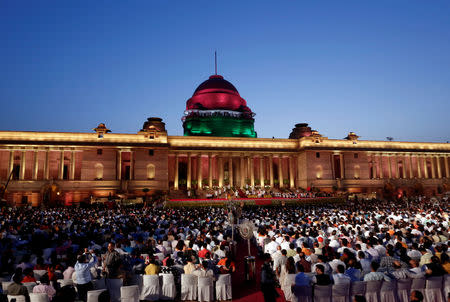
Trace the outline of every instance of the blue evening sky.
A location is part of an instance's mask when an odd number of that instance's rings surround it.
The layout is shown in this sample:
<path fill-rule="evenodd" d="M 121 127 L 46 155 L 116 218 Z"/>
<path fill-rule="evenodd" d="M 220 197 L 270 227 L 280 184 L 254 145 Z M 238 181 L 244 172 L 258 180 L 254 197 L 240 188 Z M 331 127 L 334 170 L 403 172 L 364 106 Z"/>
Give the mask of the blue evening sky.
<path fill-rule="evenodd" d="M 305 122 L 328 138 L 343 138 L 351 130 L 365 139 L 385 140 L 388 135 L 399 141 L 424 141 L 445 142 L 450 140 L 450 0 L 296 1 L 169 1 L 161 0 L 121 1 L 1 0 L 0 5 L 0 130 L 89 132 L 102 121 L 114 132 L 137 133 L 148 116 L 162 117 L 170 135 L 182 135 L 182 117 L 186 102 L 198 85 L 214 72 L 214 49 L 218 51 L 219 73 L 234 84 L 255 114 L 255 129 L 260 137 L 286 138 L 296 123 Z"/>

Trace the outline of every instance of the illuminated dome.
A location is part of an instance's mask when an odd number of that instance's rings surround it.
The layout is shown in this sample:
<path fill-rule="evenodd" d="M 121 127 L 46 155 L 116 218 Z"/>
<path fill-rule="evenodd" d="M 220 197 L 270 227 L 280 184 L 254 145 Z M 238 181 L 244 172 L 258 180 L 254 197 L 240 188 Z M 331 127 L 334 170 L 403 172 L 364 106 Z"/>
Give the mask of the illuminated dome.
<path fill-rule="evenodd" d="M 212 75 L 208 79 L 198 86 L 193 95 L 187 102 L 186 107 L 187 110 L 199 109 L 200 110 L 212 110 L 216 109 L 223 110 L 228 110 L 242 112 L 251 112 L 250 108 L 248 108 L 245 100 L 241 98 L 236 88 L 229 82 L 219 75 Z"/>
<path fill-rule="evenodd" d="M 183 119 L 184 136 L 210 136 L 233 137 L 256 137 L 256 133 L 254 130 L 254 114 L 247 105 L 246 101 L 240 96 L 236 88 L 229 82 L 219 75 L 212 75 L 205 81 L 198 86 L 193 95 L 186 103 L 186 110 Z"/>

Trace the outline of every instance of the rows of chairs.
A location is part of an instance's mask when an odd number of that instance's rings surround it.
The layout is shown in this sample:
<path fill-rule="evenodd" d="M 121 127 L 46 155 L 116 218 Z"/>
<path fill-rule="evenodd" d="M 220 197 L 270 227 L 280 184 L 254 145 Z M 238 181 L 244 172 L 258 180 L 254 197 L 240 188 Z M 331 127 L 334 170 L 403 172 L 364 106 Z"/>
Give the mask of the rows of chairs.
<path fill-rule="evenodd" d="M 421 292 L 425 298 L 425 302 L 445 302 L 450 292 L 450 278 L 447 274 L 445 277 L 438 277 L 410 279 L 404 279 L 388 281 L 359 281 L 348 284 L 343 284 L 324 286 L 303 286 L 283 287 L 282 289 L 285 295 L 287 301 L 324 302 L 347 302 L 352 301 L 357 294 L 365 297 L 367 302 L 408 302 L 412 291 L 416 290 Z"/>

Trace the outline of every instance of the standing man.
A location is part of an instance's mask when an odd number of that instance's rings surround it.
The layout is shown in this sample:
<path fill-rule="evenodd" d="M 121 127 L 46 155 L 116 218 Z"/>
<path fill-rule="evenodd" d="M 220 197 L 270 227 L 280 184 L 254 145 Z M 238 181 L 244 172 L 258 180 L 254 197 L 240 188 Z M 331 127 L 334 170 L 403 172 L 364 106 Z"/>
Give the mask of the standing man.
<path fill-rule="evenodd" d="M 263 293 L 265 302 L 275 302 L 277 297 L 279 296 L 275 288 L 276 282 L 276 276 L 271 266 L 270 267 L 271 258 L 270 254 L 266 253 L 263 255 L 264 263 L 262 266 L 261 273 L 261 290 Z"/>
<path fill-rule="evenodd" d="M 93 285 L 91 281 L 92 279 L 90 271 L 91 267 L 94 267 L 97 263 L 97 259 L 93 251 L 91 249 L 90 253 L 92 257 L 88 262 L 86 254 L 83 254 L 78 257 L 78 260 L 74 267 L 76 275 L 77 284 L 76 285 L 79 297 L 82 301 L 86 301 L 87 297 L 87 292 L 93 289 Z"/>
<path fill-rule="evenodd" d="M 119 275 L 119 271 L 121 263 L 121 259 L 120 255 L 115 249 L 115 243 L 111 242 L 108 245 L 108 250 L 105 256 L 105 258 L 103 264 L 103 270 L 106 274 L 106 277 L 110 279 L 118 279 L 120 274 Z"/>

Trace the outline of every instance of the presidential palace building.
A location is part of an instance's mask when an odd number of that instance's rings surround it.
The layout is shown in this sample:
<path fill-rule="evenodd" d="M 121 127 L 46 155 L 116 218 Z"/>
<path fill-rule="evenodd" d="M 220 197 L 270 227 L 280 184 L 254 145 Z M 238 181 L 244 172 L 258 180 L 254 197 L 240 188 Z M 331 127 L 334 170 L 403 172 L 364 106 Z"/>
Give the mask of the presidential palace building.
<path fill-rule="evenodd" d="M 306 124 L 297 124 L 287 139 L 273 138 L 258 138 L 254 128 L 254 114 L 232 84 L 219 75 L 213 75 L 199 86 L 187 103 L 183 118 L 184 136 L 168 136 L 163 119 L 151 117 L 145 122 L 141 130 L 134 134 L 112 133 L 104 124 L 100 124 L 90 133 L 0 131 L 0 196 L 10 204 L 20 205 L 30 203 L 34 206 L 54 202 L 72 204 L 99 198 L 114 198 L 118 196 L 130 199 L 163 192 L 171 196 L 181 196 L 191 189 L 196 189 L 201 194 L 213 188 L 231 187 L 238 188 L 264 186 L 272 190 L 314 189 L 329 192 L 342 192 L 368 194 L 381 194 L 387 185 L 402 194 L 422 193 L 429 195 L 439 194 L 450 190 L 449 169 L 450 143 L 432 143 L 360 140 L 356 133 L 350 132 L 345 139 L 330 139 L 313 130 Z"/>

